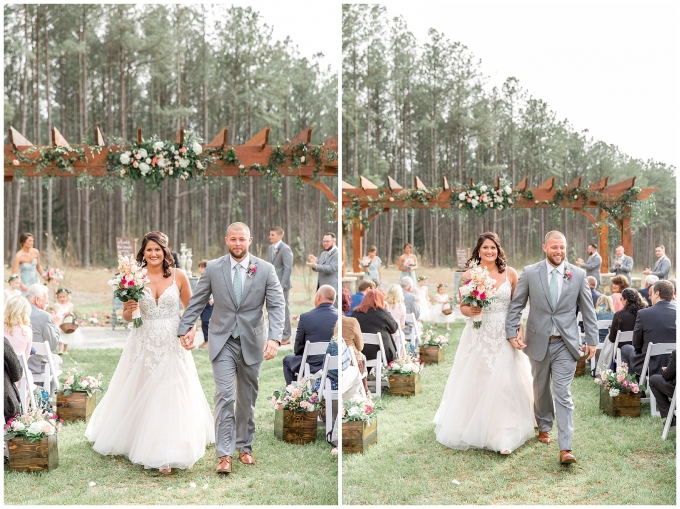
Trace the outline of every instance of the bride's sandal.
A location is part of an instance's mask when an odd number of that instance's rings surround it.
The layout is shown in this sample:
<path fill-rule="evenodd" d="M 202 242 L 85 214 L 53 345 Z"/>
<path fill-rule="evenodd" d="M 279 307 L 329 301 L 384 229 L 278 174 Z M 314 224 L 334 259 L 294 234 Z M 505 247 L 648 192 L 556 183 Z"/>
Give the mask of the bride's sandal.
<path fill-rule="evenodd" d="M 172 469 L 170 468 L 159 468 L 159 472 L 162 474 L 167 475 L 172 473 Z"/>
<path fill-rule="evenodd" d="M 509 455 L 513 452 L 510 450 L 503 450 L 499 452 L 501 453 L 499 454 L 504 455 Z"/>

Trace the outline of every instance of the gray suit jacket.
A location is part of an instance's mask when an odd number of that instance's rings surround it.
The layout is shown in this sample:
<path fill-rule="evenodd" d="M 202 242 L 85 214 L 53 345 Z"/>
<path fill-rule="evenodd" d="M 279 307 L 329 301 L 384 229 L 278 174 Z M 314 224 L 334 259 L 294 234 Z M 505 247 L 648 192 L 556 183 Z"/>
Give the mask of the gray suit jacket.
<path fill-rule="evenodd" d="M 281 340 L 284 322 L 285 303 L 281 286 L 273 265 L 249 254 L 251 263 L 255 264 L 254 274 L 246 276 L 243 282 L 243 290 L 241 304 L 237 307 L 232 285 L 230 256 L 226 255 L 218 259 L 209 261 L 205 270 L 196 285 L 196 289 L 182 318 L 178 330 L 178 335 L 184 335 L 194 325 L 212 294 L 214 302 L 213 311 L 209 326 L 209 357 L 212 362 L 230 337 L 235 324 L 239 326 L 242 355 L 247 366 L 263 362 L 263 349 L 267 339 Z M 269 326 L 267 331 L 263 309 L 266 302 Z"/>
<path fill-rule="evenodd" d="M 670 272 L 671 267 L 671 263 L 669 259 L 664 255 L 656 262 L 656 263 L 651 274 L 655 275 L 661 280 L 667 280 Z"/>
<path fill-rule="evenodd" d="M 270 245 L 268 251 L 268 262 L 274 265 L 277 277 L 278 277 L 282 287 L 289 291 L 292 288 L 291 279 L 294 258 L 292 250 L 288 245 L 283 242 L 282 241 L 277 252 L 274 250 L 274 245 Z"/>
<path fill-rule="evenodd" d="M 417 321 L 420 315 L 420 311 L 417 298 L 414 294 L 406 291 L 402 288 L 402 292 L 404 297 L 404 301 L 406 310 L 406 313 L 413 313 Z M 411 333 L 411 325 L 407 321 L 407 323 L 404 333 Z"/>
<path fill-rule="evenodd" d="M 633 261 L 632 257 L 624 254 L 622 263 L 618 268 L 613 265 L 610 270 L 618 275 L 623 275 L 628 278 L 628 282 L 632 284 L 631 272 L 633 267 Z M 615 257 L 613 264 L 616 260 Z"/>
<path fill-rule="evenodd" d="M 589 256 L 587 260 L 581 265 L 581 268 L 586 271 L 586 276 L 592 276 L 596 278 L 598 286 L 600 283 L 600 272 L 602 263 L 602 259 L 598 252 L 594 254 Z"/>
<path fill-rule="evenodd" d="M 338 288 L 338 250 L 336 245 L 333 249 L 332 255 L 327 251 L 323 251 L 318 258 L 316 268 L 314 270 L 319 273 L 318 280 L 318 286 L 327 285 L 325 284 L 332 286 L 337 292 Z"/>
<path fill-rule="evenodd" d="M 60 330 L 54 323 L 51 314 L 38 308 L 34 304 L 30 304 L 31 308 L 30 321 L 33 334 L 32 342 L 44 342 L 49 344 L 50 350 L 56 349 L 60 338 Z M 30 371 L 37 374 L 44 372 L 44 366 L 48 363 L 46 356 L 36 355 L 31 355 L 27 361 L 27 365 Z"/>
<path fill-rule="evenodd" d="M 588 345 L 598 345 L 599 339 L 596 315 L 589 286 L 586 279 L 585 271 L 568 263 L 567 265 L 573 277 L 564 282 L 555 310 L 551 306 L 548 276 L 546 266 L 546 259 L 525 268 L 518 281 L 513 298 L 510 304 L 506 320 L 506 334 L 508 338 L 516 337 L 521 318 L 521 313 L 530 299 L 530 310 L 524 334 L 527 347 L 523 350 L 529 358 L 540 362 L 544 359 L 548 349 L 550 332 L 554 322 L 558 334 L 562 336 L 563 340 L 574 359 L 579 360 L 579 329 L 575 319 L 577 303 L 581 310 Z"/>

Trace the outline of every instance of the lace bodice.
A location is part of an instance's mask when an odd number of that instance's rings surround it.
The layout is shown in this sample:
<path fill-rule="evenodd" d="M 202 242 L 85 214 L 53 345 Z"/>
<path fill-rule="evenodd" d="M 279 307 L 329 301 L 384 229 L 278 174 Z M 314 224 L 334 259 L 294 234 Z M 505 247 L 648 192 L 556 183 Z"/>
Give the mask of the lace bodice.
<path fill-rule="evenodd" d="M 468 353 L 474 350 L 480 350 L 486 360 L 488 367 L 492 369 L 500 352 L 501 346 L 507 341 L 505 329 L 505 321 L 511 297 L 512 289 L 510 282 L 507 278 L 498 288 L 495 298 L 491 300 L 490 305 L 483 309 L 481 316 L 482 324 L 479 329 L 473 329 L 472 318 L 467 318 L 468 322 L 465 327 L 464 334 L 472 335 L 472 341 L 468 341 Z"/>
<path fill-rule="evenodd" d="M 179 289 L 174 281 L 160 296 L 156 302 L 148 288 L 139 302 L 140 311 L 143 323 L 141 327 L 132 329 L 131 338 L 133 342 L 132 361 L 143 358 L 145 367 L 152 372 L 156 369 L 159 363 L 165 360 L 171 355 L 178 355 L 186 362 L 187 351 L 182 348 L 177 333 L 180 320 L 179 313 L 179 306 L 180 300 Z"/>
<path fill-rule="evenodd" d="M 38 283 L 37 263 L 37 258 L 33 258 L 32 262 L 20 262 L 19 267 L 21 278 L 22 283 L 27 286 Z"/>

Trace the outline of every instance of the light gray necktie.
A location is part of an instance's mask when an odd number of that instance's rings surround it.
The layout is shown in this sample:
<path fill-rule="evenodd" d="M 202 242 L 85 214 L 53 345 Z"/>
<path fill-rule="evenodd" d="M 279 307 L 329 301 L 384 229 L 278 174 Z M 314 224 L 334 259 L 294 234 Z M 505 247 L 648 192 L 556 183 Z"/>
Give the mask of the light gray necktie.
<path fill-rule="evenodd" d="M 551 272 L 552 276 L 550 282 L 550 293 L 553 311 L 556 309 L 558 298 L 558 283 L 557 278 L 559 273 L 557 269 L 553 269 Z M 551 330 L 551 335 L 555 335 L 556 329 L 553 322 Z"/>
<path fill-rule="evenodd" d="M 242 282 L 241 267 L 239 263 L 235 267 L 235 272 L 233 278 L 233 287 L 234 293 L 236 300 L 237 307 L 240 306 L 241 301 L 242 297 Z M 235 338 L 240 337 L 240 333 L 237 323 L 232 332 L 231 336 Z"/>

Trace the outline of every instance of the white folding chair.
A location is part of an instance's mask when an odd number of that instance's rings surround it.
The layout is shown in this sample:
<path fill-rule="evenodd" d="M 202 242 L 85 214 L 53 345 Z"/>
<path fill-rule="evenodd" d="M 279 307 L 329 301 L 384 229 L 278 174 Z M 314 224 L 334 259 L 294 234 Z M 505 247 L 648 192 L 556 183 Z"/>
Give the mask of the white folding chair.
<path fill-rule="evenodd" d="M 34 382 L 42 382 L 44 388 L 49 395 L 53 394 L 51 390 L 53 383 L 55 391 L 59 389 L 59 383 L 58 376 L 62 373 L 56 369 L 54 358 L 47 343 L 41 342 L 37 342 L 32 345 L 35 350 L 35 355 L 45 356 L 48 362 L 45 365 L 45 369 L 44 373 L 38 374 L 33 374 Z"/>
<path fill-rule="evenodd" d="M 615 338 L 614 349 L 615 369 L 621 366 L 622 362 L 621 357 L 621 345 L 625 343 L 632 344 L 633 336 L 633 331 L 629 331 L 623 332 L 619 330 L 617 333 L 617 337 Z"/>
<path fill-rule="evenodd" d="M 641 398 L 641 402 L 650 402 L 650 412 L 652 416 L 660 417 L 660 414 L 656 406 L 655 398 L 649 386 L 649 365 L 651 357 L 663 355 L 670 355 L 676 348 L 676 343 L 658 343 L 656 344 L 649 342 L 642 370 L 640 375 L 639 384 L 647 386 L 647 390 L 645 391 L 648 396 Z"/>
<path fill-rule="evenodd" d="M 671 426 L 672 421 L 676 414 L 676 401 L 677 387 L 674 391 L 666 421 L 662 435 L 662 440 L 666 440 L 667 437 L 670 430 L 675 430 L 676 426 Z"/>
<path fill-rule="evenodd" d="M 381 396 L 382 378 L 382 367 L 387 365 L 386 355 L 381 333 L 362 333 L 362 337 L 364 345 L 374 345 L 379 347 L 379 351 L 377 353 L 376 359 L 372 360 L 366 360 L 365 365 L 367 369 L 371 367 L 374 368 L 375 377 L 375 381 L 367 380 L 368 385 L 374 384 L 375 394 L 379 397 Z"/>
<path fill-rule="evenodd" d="M 416 319 L 414 313 L 408 313 L 405 317 L 406 322 L 411 325 L 411 332 L 409 333 L 404 332 L 405 340 L 411 343 L 416 350 L 420 344 L 420 340 L 422 333 L 419 324 Z"/>
<path fill-rule="evenodd" d="M 19 392 L 20 401 L 23 413 L 29 412 L 29 408 L 27 402 L 27 393 L 30 404 L 33 409 L 37 408 L 34 395 L 27 378 L 27 373 L 29 372 L 26 359 L 24 354 L 17 354 L 23 373 L 22 377 L 17 384 Z"/>
<path fill-rule="evenodd" d="M 359 368 L 359 366 L 354 349 L 353 347 L 348 347 L 348 348 L 350 352 L 351 361 L 351 365 L 355 366 L 355 367 Z M 360 392 L 363 397 L 366 398 L 366 392 L 363 385 L 363 381 L 361 384 L 360 382 Z M 367 374 L 365 370 L 362 374 L 361 372 L 361 378 L 363 379 L 367 377 Z"/>
<path fill-rule="evenodd" d="M 333 426 L 332 414 L 333 412 L 333 400 L 339 400 L 339 390 L 332 390 L 331 379 L 327 377 L 328 371 L 332 369 L 339 369 L 338 355 L 332 356 L 330 354 L 326 354 L 324 365 L 321 376 L 319 390 L 320 401 L 325 401 L 325 419 L 326 433 L 332 430 Z"/>
<path fill-rule="evenodd" d="M 310 341 L 306 341 L 298 376 L 298 380 L 300 382 L 305 375 L 309 379 L 317 377 L 312 374 L 309 366 L 306 361 L 308 357 L 315 355 L 325 355 L 330 342 L 317 342 L 311 343 Z M 320 371 L 316 373 L 320 374 Z"/>

